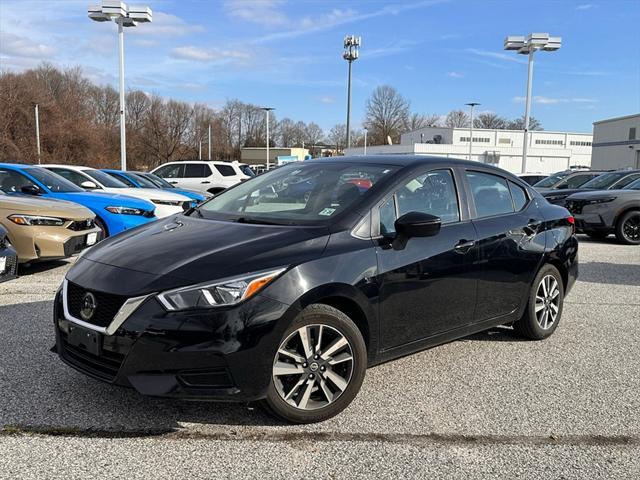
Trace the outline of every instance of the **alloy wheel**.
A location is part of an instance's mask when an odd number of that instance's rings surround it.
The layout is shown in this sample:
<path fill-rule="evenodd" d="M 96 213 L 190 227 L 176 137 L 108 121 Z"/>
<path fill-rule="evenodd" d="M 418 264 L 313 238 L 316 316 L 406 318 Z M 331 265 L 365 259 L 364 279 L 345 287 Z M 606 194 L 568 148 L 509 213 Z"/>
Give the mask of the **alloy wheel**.
<path fill-rule="evenodd" d="M 628 217 L 622 226 L 622 230 L 625 237 L 630 241 L 636 242 L 640 240 L 640 213 Z"/>
<path fill-rule="evenodd" d="M 314 410 L 325 407 L 334 402 L 346 391 L 353 373 L 354 356 L 352 347 L 346 337 L 335 328 L 322 324 L 305 325 L 292 332 L 281 344 L 276 354 L 273 366 L 273 382 L 280 397 L 291 406 L 303 410 Z"/>
<path fill-rule="evenodd" d="M 537 323 L 543 330 L 547 330 L 553 326 L 556 321 L 559 312 L 560 292 L 558 282 L 553 275 L 545 275 L 542 279 L 536 292 L 535 308 L 535 312 Z"/>

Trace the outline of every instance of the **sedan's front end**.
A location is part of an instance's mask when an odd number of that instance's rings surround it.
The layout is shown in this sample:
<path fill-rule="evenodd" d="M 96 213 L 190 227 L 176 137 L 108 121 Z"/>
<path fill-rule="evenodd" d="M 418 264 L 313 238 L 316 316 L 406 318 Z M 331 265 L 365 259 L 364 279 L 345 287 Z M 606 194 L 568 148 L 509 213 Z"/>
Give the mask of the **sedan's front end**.
<path fill-rule="evenodd" d="M 8 233 L 6 229 L 0 225 L 0 283 L 13 279 L 17 276 L 17 270 L 18 260 L 17 253 L 11 244 L 8 238 Z"/>

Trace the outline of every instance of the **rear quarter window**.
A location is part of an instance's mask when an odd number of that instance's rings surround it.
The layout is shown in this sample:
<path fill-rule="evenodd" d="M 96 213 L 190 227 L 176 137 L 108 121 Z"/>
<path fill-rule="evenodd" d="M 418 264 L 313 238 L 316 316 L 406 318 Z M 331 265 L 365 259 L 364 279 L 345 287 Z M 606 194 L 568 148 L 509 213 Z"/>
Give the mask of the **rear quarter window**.
<path fill-rule="evenodd" d="M 222 165 L 216 164 L 214 165 L 217 171 L 223 176 L 232 176 L 236 175 L 235 169 L 232 166 L 228 165 Z"/>

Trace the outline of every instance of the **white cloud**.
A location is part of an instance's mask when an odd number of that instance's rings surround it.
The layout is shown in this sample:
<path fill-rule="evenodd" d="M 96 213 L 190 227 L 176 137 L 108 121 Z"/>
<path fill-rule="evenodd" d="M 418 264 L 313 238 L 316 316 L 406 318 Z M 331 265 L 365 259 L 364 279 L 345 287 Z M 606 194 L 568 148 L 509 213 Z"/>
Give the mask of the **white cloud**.
<path fill-rule="evenodd" d="M 214 62 L 224 60 L 243 60 L 249 58 L 249 54 L 238 50 L 226 50 L 214 48 L 205 49 L 193 46 L 175 47 L 170 51 L 170 55 L 174 58 L 202 62 Z"/>
<path fill-rule="evenodd" d="M 464 74 L 460 72 L 452 71 L 451 71 L 447 73 L 447 75 L 448 77 L 457 79 L 465 77 L 464 76 Z"/>
<path fill-rule="evenodd" d="M 56 50 L 53 46 L 37 42 L 28 38 L 6 32 L 0 32 L 0 55 L 16 57 L 45 58 L 52 56 Z"/>
<path fill-rule="evenodd" d="M 595 6 L 592 4 L 583 4 L 576 6 L 575 10 L 583 11 L 588 10 L 593 8 Z"/>
<path fill-rule="evenodd" d="M 520 58 L 515 52 L 509 53 L 497 52 L 479 49 L 471 48 L 467 48 L 466 52 L 479 56 L 497 59 L 510 62 L 523 63 L 527 63 L 527 60 Z"/>
<path fill-rule="evenodd" d="M 331 96 L 322 96 L 324 97 L 320 97 L 319 101 L 322 103 L 327 104 L 331 104 L 335 103 L 335 97 Z"/>
<path fill-rule="evenodd" d="M 256 23 L 264 26 L 275 27 L 282 26 L 290 23 L 289 18 L 279 8 L 284 4 L 284 0 L 228 0 L 224 2 L 224 8 L 230 16 L 235 17 L 247 22 Z"/>
<path fill-rule="evenodd" d="M 142 24 L 135 28 L 127 29 L 127 33 L 138 35 L 145 35 L 164 36 L 169 37 L 186 35 L 190 33 L 204 31 L 203 25 L 188 23 L 176 15 L 160 12 L 153 11 L 153 23 L 146 24 Z"/>
<path fill-rule="evenodd" d="M 544 105 L 550 105 L 571 103 L 592 104 L 597 103 L 597 99 L 584 97 L 559 97 L 537 96 L 533 96 L 533 102 L 537 104 Z M 520 103 L 524 102 L 526 98 L 521 96 L 513 97 L 513 101 Z"/>

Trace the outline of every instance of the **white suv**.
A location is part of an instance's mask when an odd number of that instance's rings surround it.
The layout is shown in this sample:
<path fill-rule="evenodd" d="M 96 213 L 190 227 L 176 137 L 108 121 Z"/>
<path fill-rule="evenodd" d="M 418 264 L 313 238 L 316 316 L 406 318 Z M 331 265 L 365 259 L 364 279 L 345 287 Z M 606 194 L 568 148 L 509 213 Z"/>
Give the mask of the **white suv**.
<path fill-rule="evenodd" d="M 181 161 L 165 163 L 150 172 L 161 177 L 170 183 L 184 189 L 194 190 L 205 193 L 216 194 L 250 177 L 241 171 L 236 163 L 217 161 Z"/>

